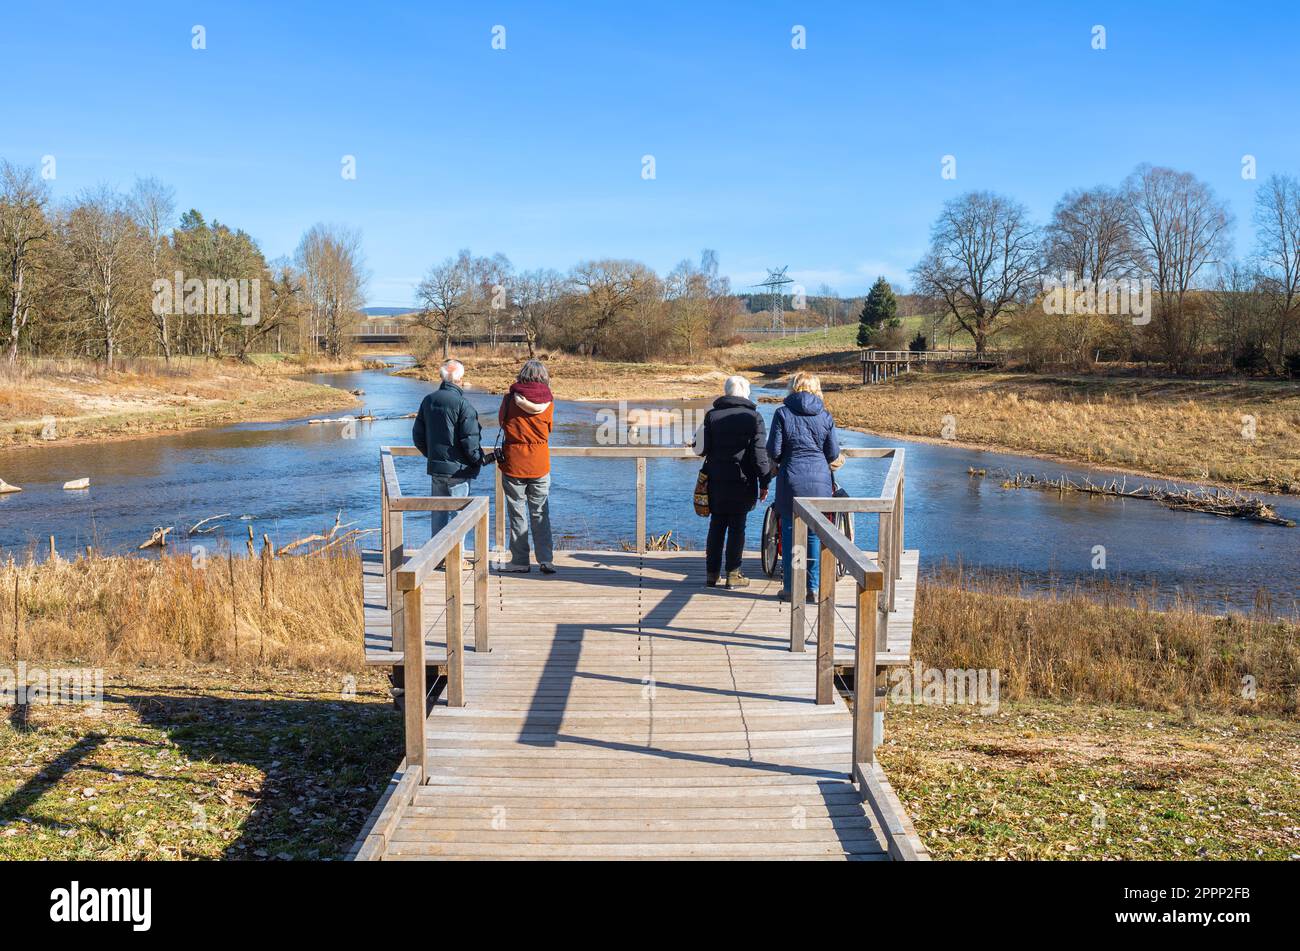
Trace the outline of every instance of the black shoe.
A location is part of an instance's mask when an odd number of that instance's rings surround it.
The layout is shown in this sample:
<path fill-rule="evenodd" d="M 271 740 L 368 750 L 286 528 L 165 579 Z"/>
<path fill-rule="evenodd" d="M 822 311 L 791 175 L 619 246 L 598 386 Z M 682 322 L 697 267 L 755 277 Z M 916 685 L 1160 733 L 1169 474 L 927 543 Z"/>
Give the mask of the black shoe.
<path fill-rule="evenodd" d="M 706 587 L 717 587 L 719 582 L 719 575 L 715 573 L 708 573 L 706 576 Z"/>
<path fill-rule="evenodd" d="M 818 604 L 818 597 L 816 592 L 810 591 L 806 595 L 806 602 L 810 604 Z"/>
<path fill-rule="evenodd" d="M 552 563 L 546 562 L 542 562 L 540 565 L 540 569 L 543 574 L 552 575 L 556 573 L 556 569 Z"/>
<path fill-rule="evenodd" d="M 779 591 L 777 595 L 777 600 L 783 602 L 790 602 L 790 592 L 784 589 Z"/>

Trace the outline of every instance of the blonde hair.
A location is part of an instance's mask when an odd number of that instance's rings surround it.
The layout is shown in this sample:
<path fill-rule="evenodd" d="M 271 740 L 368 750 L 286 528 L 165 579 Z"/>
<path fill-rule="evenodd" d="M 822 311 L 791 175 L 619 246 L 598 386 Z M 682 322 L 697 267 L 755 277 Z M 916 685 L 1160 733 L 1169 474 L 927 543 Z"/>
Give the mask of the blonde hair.
<path fill-rule="evenodd" d="M 815 374 L 809 372 L 801 371 L 794 374 L 790 381 L 789 388 L 791 393 L 800 392 L 807 392 L 822 397 L 822 389 L 819 377 Z"/>

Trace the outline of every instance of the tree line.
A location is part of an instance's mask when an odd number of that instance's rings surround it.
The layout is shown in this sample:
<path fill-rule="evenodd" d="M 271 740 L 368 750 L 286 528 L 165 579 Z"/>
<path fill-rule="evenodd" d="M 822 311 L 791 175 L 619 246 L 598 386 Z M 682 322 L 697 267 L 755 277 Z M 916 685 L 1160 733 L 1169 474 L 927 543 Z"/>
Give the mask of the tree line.
<path fill-rule="evenodd" d="M 1008 197 L 983 190 L 948 200 L 932 228 L 930 248 L 912 270 L 915 292 L 931 301 L 931 309 L 983 352 L 1005 332 L 1028 364 L 1058 363 L 1084 366 L 1102 359 L 1159 362 L 1176 372 L 1229 368 L 1248 373 L 1300 375 L 1300 181 L 1289 175 L 1273 175 L 1257 187 L 1253 211 L 1255 245 L 1245 257 L 1234 258 L 1230 233 L 1233 215 L 1210 187 L 1190 173 L 1142 164 L 1118 186 L 1101 185 L 1069 192 L 1058 201 L 1046 226 L 1033 223 L 1023 205 Z M 1150 290 L 1147 313 L 1116 312 L 1114 289 L 1139 283 Z"/>
<path fill-rule="evenodd" d="M 127 192 L 106 186 L 85 190 L 70 200 L 55 203 L 45 180 L 33 169 L 2 161 L 0 167 L 0 341 L 10 364 L 20 356 L 67 355 L 100 360 L 111 367 L 121 355 L 157 354 L 169 361 L 175 355 L 245 358 L 253 350 L 306 351 L 318 346 L 335 355 L 343 353 L 346 329 L 359 318 L 366 278 L 359 234 L 347 228 L 319 223 L 305 233 L 293 257 L 268 261 L 250 234 L 189 209 L 177 218 L 174 191 L 154 178 L 139 178 Z"/>
<path fill-rule="evenodd" d="M 730 341 L 743 306 L 731 292 L 728 279 L 719 274 L 717 253 L 705 249 L 697 262 L 685 258 L 664 277 L 639 261 L 609 258 L 579 262 L 565 274 L 551 268 L 516 271 L 502 253 L 480 258 L 465 250 L 432 266 L 417 287 L 417 308 L 411 317 L 428 334 L 428 348 L 449 355 L 453 339 L 474 333 L 494 346 L 505 333 L 521 335 L 532 356 L 542 347 L 616 360 L 645 361 L 669 357 L 693 359 L 706 350 Z"/>

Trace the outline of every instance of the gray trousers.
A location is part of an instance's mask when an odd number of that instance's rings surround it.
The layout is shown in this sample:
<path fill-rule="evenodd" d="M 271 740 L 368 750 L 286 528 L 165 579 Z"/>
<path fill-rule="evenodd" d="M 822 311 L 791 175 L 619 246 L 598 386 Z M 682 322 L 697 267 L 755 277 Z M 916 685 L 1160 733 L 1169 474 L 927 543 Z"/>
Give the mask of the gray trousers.
<path fill-rule="evenodd" d="M 539 564 L 553 562 L 553 546 L 549 512 L 550 474 L 535 479 L 522 479 L 502 475 L 502 482 L 507 516 L 509 545 L 512 564 L 529 565 L 529 532 L 531 528 L 534 551 Z"/>

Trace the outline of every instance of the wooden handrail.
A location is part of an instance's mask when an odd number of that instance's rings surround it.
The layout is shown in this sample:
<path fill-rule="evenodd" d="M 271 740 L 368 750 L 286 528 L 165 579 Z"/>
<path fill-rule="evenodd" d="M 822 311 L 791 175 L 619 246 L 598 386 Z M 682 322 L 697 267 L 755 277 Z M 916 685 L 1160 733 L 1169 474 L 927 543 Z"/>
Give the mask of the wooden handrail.
<path fill-rule="evenodd" d="M 792 578 L 787 579 L 787 589 L 791 594 L 791 651 L 804 651 L 807 534 L 811 529 L 820 541 L 820 574 L 818 591 L 817 656 L 815 668 L 817 704 L 834 703 L 835 576 L 837 563 L 856 581 L 854 633 L 853 760 L 849 767 L 859 775 L 874 764 L 876 688 L 879 672 L 877 653 L 887 651 L 888 615 L 894 609 L 896 581 L 900 576 L 903 547 L 904 449 L 848 451 L 846 455 L 892 458 L 881 496 L 861 498 L 821 498 L 799 497 L 793 499 Z M 876 560 L 869 559 L 826 515 L 838 512 L 875 512 L 880 518 Z"/>
<path fill-rule="evenodd" d="M 422 584 L 425 580 L 446 557 L 452 548 L 460 545 L 465 537 L 487 513 L 488 501 L 486 497 L 465 497 L 445 500 L 449 508 L 459 509 L 458 513 L 415 554 L 403 565 L 396 568 L 397 588 L 401 591 L 408 591 Z"/>

